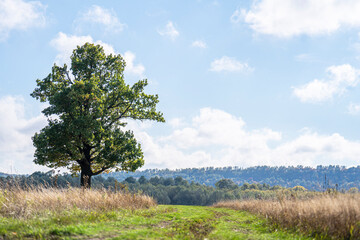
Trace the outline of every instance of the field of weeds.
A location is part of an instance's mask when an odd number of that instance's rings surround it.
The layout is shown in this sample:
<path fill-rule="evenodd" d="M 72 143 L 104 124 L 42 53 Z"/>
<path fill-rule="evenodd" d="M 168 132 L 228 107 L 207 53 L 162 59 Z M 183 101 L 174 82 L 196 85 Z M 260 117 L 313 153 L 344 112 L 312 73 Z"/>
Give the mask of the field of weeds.
<path fill-rule="evenodd" d="M 268 225 L 268 221 L 247 212 L 209 207 L 195 206 L 181 206 L 159 205 L 149 196 L 104 190 L 97 190 L 73 188 L 63 189 L 39 187 L 30 187 L 23 189 L 16 187 L 0 189 L 0 239 L 206 239 L 255 239 L 309 239 L 299 234 L 275 230 Z"/>
<path fill-rule="evenodd" d="M 8 218 L 6 217 L 0 218 L 0 239 L 102 239 L 110 239 L 114 240 L 125 239 L 207 239 L 211 240 L 230 239 L 295 240 L 293 239 L 304 240 L 310 239 L 299 234 L 276 230 L 270 228 L 267 221 L 252 214 L 242 211 L 238 211 L 230 209 L 206 207 L 203 206 L 159 205 L 148 209 L 139 209 L 135 210 L 125 209 L 119 209 L 115 211 L 89 211 L 76 209 L 62 212 L 61 214 L 56 213 L 25 219 Z"/>
<path fill-rule="evenodd" d="M 73 188 L 63 189 L 38 187 L 25 189 L 17 188 L 8 188 L 0 189 L 0 239 L 146 239 L 282 239 L 310 239 L 314 237 L 327 238 L 359 239 L 358 223 L 359 219 L 359 195 L 341 195 L 316 197 L 312 199 L 290 200 L 285 197 L 276 201 L 262 200 L 223 202 L 216 205 L 216 207 L 159 205 L 149 196 L 120 192 Z M 268 219 L 256 216 L 257 214 L 265 215 Z M 304 235 L 298 230 L 312 235 Z"/>
<path fill-rule="evenodd" d="M 266 217 L 276 227 L 295 230 L 317 238 L 334 239 L 360 239 L 360 194 L 341 194 L 325 194 L 309 199 L 289 199 L 281 198 L 272 201 L 262 200 L 234 201 L 226 201 L 215 204 L 214 207 L 227 208 L 246 211 Z"/>
<path fill-rule="evenodd" d="M 0 194 L 0 216 L 4 217 L 23 218 L 29 218 L 50 213 L 59 213 L 70 210 L 75 209 L 94 211 L 111 211 L 119 209 L 140 209 L 152 207 L 156 205 L 155 201 L 149 196 L 126 193 L 117 193 L 103 189 L 104 190 L 97 190 L 74 188 L 63 189 L 39 187 L 25 190 L 20 188 L 1 189 Z"/>

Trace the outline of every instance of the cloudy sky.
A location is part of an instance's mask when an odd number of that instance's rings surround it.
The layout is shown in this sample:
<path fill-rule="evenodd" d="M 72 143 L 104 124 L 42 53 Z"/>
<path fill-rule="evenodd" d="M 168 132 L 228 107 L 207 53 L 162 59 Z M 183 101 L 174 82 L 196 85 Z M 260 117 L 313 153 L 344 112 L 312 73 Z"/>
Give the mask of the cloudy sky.
<path fill-rule="evenodd" d="M 159 0 L 111 1 L 83 1 L 79 0 L 47 1 L 0 0 L 0 171 L 10 173 L 30 173 L 36 170 L 47 170 L 34 164 L 31 136 L 47 123 L 40 111 L 45 106 L 28 96 L 36 86 L 35 80 L 46 77 L 54 63 L 59 64 L 68 63 L 73 48 L 86 42 L 91 42 L 103 45 L 107 53 L 121 54 L 127 62 L 125 76 L 129 84 L 146 77 L 150 83 L 146 92 L 159 94 L 159 109 L 163 112 L 167 122 L 163 124 L 147 122 L 140 123 L 130 122 L 128 127 L 133 129 L 143 148 L 145 156 L 145 168 L 181 168 L 211 166 L 236 166 L 245 167 L 259 165 L 283 166 L 294 165 L 314 166 L 319 165 L 334 165 L 355 166 L 360 162 L 360 0 L 283 1 L 279 0 L 228 0 L 224 1 L 198 0 L 172 1 Z"/>

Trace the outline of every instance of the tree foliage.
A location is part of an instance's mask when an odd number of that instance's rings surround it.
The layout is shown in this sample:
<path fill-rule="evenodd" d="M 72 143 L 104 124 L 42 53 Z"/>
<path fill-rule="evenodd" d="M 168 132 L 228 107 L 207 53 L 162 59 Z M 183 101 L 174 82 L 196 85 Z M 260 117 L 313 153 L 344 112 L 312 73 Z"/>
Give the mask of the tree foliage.
<path fill-rule="evenodd" d="M 324 192 L 309 191 L 301 186 L 293 188 L 284 188 L 280 186 L 271 186 L 267 184 L 253 183 L 252 184 L 246 183 L 242 185 L 231 184 L 232 188 L 220 188 L 193 182 L 189 182 L 183 178 L 179 176 L 175 178 L 166 178 L 154 176 L 149 179 L 142 176 L 137 179 L 133 177 L 129 177 L 119 183 L 115 178 L 111 177 L 103 178 L 104 174 L 94 177 L 92 184 L 92 188 L 102 189 L 104 188 L 110 191 L 118 191 L 136 193 L 142 193 L 152 197 L 160 204 L 189 205 L 211 205 L 217 202 L 225 200 L 238 200 L 261 199 L 265 200 L 294 199 L 307 199 L 319 196 L 323 196 Z M 37 187 L 43 188 L 54 187 L 58 188 L 79 187 L 79 177 L 74 177 L 69 174 L 56 174 L 52 170 L 46 173 L 36 172 L 28 176 L 24 175 L 16 176 L 0 177 L 0 188 L 6 189 L 23 188 L 25 189 Z M 347 191 L 349 193 L 358 194 L 358 188 L 353 188 Z M 342 193 L 334 191 L 327 191 L 326 194 L 333 194 L 337 195 Z M 222 179 L 214 184 L 218 185 L 229 179 Z"/>
<path fill-rule="evenodd" d="M 68 167 L 72 173 L 81 172 L 82 185 L 90 185 L 91 176 L 113 169 L 117 170 L 134 171 L 144 164 L 143 154 L 140 145 L 136 140 L 132 131 L 124 129 L 128 119 L 141 120 L 154 120 L 160 122 L 164 122 L 163 114 L 155 109 L 158 102 L 158 96 L 144 93 L 144 89 L 147 84 L 147 80 L 140 80 L 131 86 L 125 83 L 124 78 L 125 60 L 119 55 L 106 55 L 101 46 L 87 43 L 75 49 L 71 57 L 71 66 L 69 70 L 66 64 L 61 67 L 56 65 L 52 66 L 52 71 L 46 78 L 37 80 L 37 86 L 31 96 L 43 102 L 48 102 L 50 106 L 43 110 L 43 114 L 48 118 L 48 125 L 33 136 L 33 143 L 36 149 L 34 162 L 43 165 L 53 168 L 62 167 Z"/>
<path fill-rule="evenodd" d="M 233 189 L 237 188 L 237 185 L 230 179 L 222 179 L 220 180 L 216 183 L 215 184 L 216 187 L 220 189 Z"/>

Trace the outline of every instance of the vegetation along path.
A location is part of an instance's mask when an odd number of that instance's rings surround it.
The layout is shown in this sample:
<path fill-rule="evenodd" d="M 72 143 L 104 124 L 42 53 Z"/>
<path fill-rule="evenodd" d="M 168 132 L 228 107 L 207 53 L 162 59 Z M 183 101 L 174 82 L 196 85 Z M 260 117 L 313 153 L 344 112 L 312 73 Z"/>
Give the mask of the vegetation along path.
<path fill-rule="evenodd" d="M 238 211 L 230 209 L 195 206 L 177 206 L 161 205 L 150 209 L 140 210 L 125 210 L 110 212 L 92 212 L 80 210 L 75 210 L 59 215 L 51 215 L 46 218 L 36 218 L 32 220 L 16 220 L 8 218 L 2 218 L 0 222 L 0 238 L 9 239 L 120 239 L 308 239 L 294 233 L 290 233 L 272 229 L 266 222 L 266 221 L 246 212 Z"/>

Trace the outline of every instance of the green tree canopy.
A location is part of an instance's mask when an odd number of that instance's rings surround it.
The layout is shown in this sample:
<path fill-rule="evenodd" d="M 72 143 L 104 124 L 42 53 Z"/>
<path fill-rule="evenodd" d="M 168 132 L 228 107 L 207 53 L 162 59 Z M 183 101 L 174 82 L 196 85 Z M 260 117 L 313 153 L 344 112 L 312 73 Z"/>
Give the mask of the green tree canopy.
<path fill-rule="evenodd" d="M 69 70 L 66 64 L 61 67 L 54 64 L 52 71 L 46 78 L 37 80 L 37 86 L 31 96 L 43 102 L 48 102 L 49 106 L 42 111 L 48 119 L 48 125 L 33 136 L 33 143 L 36 149 L 34 156 L 35 163 L 53 168 L 66 167 L 73 173 L 81 172 L 81 186 L 91 186 L 91 176 L 97 175 L 105 171 L 114 170 L 134 171 L 144 164 L 143 154 L 140 145 L 136 140 L 132 131 L 124 129 L 128 119 L 141 120 L 154 120 L 160 122 L 164 122 L 163 114 L 155 109 L 158 102 L 158 96 L 144 93 L 144 89 L 147 84 L 146 78 L 137 82 L 131 86 L 125 83 L 123 74 L 126 63 L 120 55 L 106 55 L 102 47 L 97 45 L 87 43 L 75 49 L 71 57 L 71 66 Z"/>
<path fill-rule="evenodd" d="M 238 187 L 231 179 L 223 179 L 219 180 L 219 181 L 215 183 L 216 188 L 221 189 L 234 189 Z"/>

